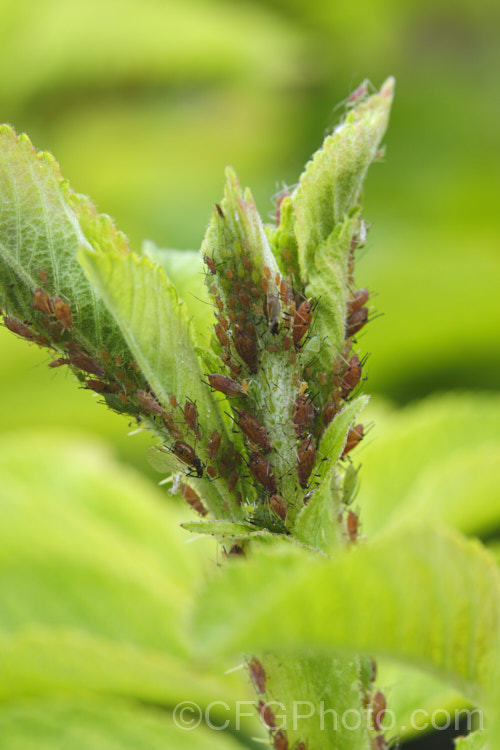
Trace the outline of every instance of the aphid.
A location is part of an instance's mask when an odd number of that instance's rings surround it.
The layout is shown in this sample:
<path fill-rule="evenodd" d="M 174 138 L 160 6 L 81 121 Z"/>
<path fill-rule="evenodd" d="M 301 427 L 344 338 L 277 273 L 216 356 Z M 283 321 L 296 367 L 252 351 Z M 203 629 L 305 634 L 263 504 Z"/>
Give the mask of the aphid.
<path fill-rule="evenodd" d="M 181 495 L 192 508 L 202 516 L 206 516 L 208 513 L 207 509 L 204 506 L 199 496 L 194 489 L 192 489 L 187 483 L 181 483 Z"/>
<path fill-rule="evenodd" d="M 280 314 L 281 308 L 279 298 L 273 294 L 269 294 L 265 297 L 264 306 L 264 313 L 268 321 L 268 326 L 270 331 L 274 336 L 279 332 Z"/>
<path fill-rule="evenodd" d="M 169 401 L 170 401 L 170 405 L 175 409 L 176 407 L 177 409 L 178 403 L 177 399 L 175 395 L 171 395 Z"/>
<path fill-rule="evenodd" d="M 371 714 L 372 722 L 374 729 L 379 733 L 382 729 L 382 724 L 385 714 L 387 705 L 385 697 L 381 691 L 377 691 L 377 693 L 373 696 L 371 704 Z"/>
<path fill-rule="evenodd" d="M 256 691 L 261 694 L 265 693 L 266 689 L 266 673 L 262 664 L 256 657 L 252 657 L 248 663 L 249 670 L 251 679 Z"/>
<path fill-rule="evenodd" d="M 215 373 L 213 374 L 208 374 L 207 377 L 210 385 L 212 389 L 223 393 L 228 396 L 239 396 L 245 394 L 243 387 L 236 381 L 230 378 L 220 374 Z"/>
<path fill-rule="evenodd" d="M 284 279 L 281 279 L 279 286 L 280 292 L 280 297 L 283 305 L 287 307 L 289 303 L 290 297 L 290 290 Z"/>
<path fill-rule="evenodd" d="M 221 314 L 224 310 L 224 306 L 223 302 L 220 297 L 216 297 L 215 300 L 216 305 L 220 313 L 221 311 Z"/>
<path fill-rule="evenodd" d="M 196 432 L 197 426 L 198 416 L 196 404 L 190 401 L 186 401 L 184 407 L 184 414 L 186 422 L 189 428 L 190 429 Z"/>
<path fill-rule="evenodd" d="M 265 454 L 271 450 L 271 446 L 269 442 L 268 434 L 266 430 L 252 414 L 244 410 L 240 410 L 237 414 L 237 424 L 246 437 L 253 443 L 261 448 Z"/>
<path fill-rule="evenodd" d="M 116 354 L 114 357 L 114 359 L 116 367 L 121 367 L 122 362 L 122 358 L 120 354 Z"/>
<path fill-rule="evenodd" d="M 258 298 L 260 296 L 260 292 L 258 288 L 256 287 L 252 287 L 250 291 L 251 291 L 251 293 L 254 298 Z"/>
<path fill-rule="evenodd" d="M 242 263 L 244 267 L 247 271 L 251 270 L 252 266 L 251 261 L 249 257 L 245 255 L 246 256 L 242 256 Z"/>
<path fill-rule="evenodd" d="M 39 272 L 39 276 L 42 283 L 45 285 L 48 283 L 48 275 L 46 271 L 42 269 Z"/>
<path fill-rule="evenodd" d="M 240 327 L 237 327 L 234 334 L 234 345 L 238 354 L 248 367 L 253 374 L 257 371 L 258 363 L 258 359 L 256 343 L 246 330 Z"/>
<path fill-rule="evenodd" d="M 244 323 L 246 319 L 246 315 L 244 311 L 240 311 L 238 314 L 238 320 L 242 323 Z"/>
<path fill-rule="evenodd" d="M 28 340 L 34 340 L 35 335 L 29 328 L 20 322 L 10 317 L 4 316 L 4 323 L 7 328 L 12 332 Z"/>
<path fill-rule="evenodd" d="M 369 296 L 369 290 L 365 288 L 356 291 L 348 302 L 347 307 L 348 314 L 360 309 L 368 302 Z"/>
<path fill-rule="evenodd" d="M 375 682 L 377 675 L 377 662 L 373 659 L 371 659 L 371 673 L 370 678 L 371 682 Z"/>
<path fill-rule="evenodd" d="M 53 301 L 54 314 L 67 330 L 71 330 L 73 326 L 72 314 L 70 306 L 60 298 L 56 297 Z"/>
<path fill-rule="evenodd" d="M 117 384 L 113 383 L 108 383 L 98 380 L 93 380 L 91 379 L 86 381 L 87 387 L 93 390 L 98 393 L 109 394 L 114 394 L 118 392 L 120 388 Z"/>
<path fill-rule="evenodd" d="M 371 740 L 371 744 L 372 750 L 387 750 L 387 745 L 384 738 L 382 734 L 379 734 L 379 735 Z"/>
<path fill-rule="evenodd" d="M 47 347 L 51 346 L 50 342 L 48 338 L 42 335 L 35 335 L 34 340 L 39 346 Z"/>
<path fill-rule="evenodd" d="M 254 452 L 249 456 L 249 468 L 254 478 L 270 492 L 275 495 L 277 491 L 276 480 L 269 462 L 259 454 Z"/>
<path fill-rule="evenodd" d="M 217 337 L 221 345 L 225 348 L 230 347 L 230 341 L 225 329 L 224 329 L 220 323 L 217 323 L 214 328 Z"/>
<path fill-rule="evenodd" d="M 294 424 L 295 433 L 299 438 L 309 432 L 313 424 L 315 415 L 313 403 L 307 395 L 303 394 L 299 394 L 294 403 L 292 413 L 292 420 Z"/>
<path fill-rule="evenodd" d="M 172 436 L 177 439 L 183 437 L 183 433 L 176 425 L 173 419 L 172 415 L 167 413 L 163 413 L 163 419 L 166 426 Z"/>
<path fill-rule="evenodd" d="M 346 398 L 356 386 L 357 386 L 361 379 L 362 369 L 358 354 L 354 354 L 349 360 L 348 367 L 342 378 L 341 394 L 342 398 Z"/>
<path fill-rule="evenodd" d="M 51 362 L 47 365 L 51 368 L 56 368 L 64 365 L 68 365 L 70 361 L 64 358 L 59 358 Z"/>
<path fill-rule="evenodd" d="M 364 433 L 364 429 L 362 424 L 358 424 L 349 431 L 347 437 L 346 444 L 342 454 L 342 457 L 346 455 L 355 448 L 358 444 L 363 438 Z"/>
<path fill-rule="evenodd" d="M 351 510 L 349 510 L 347 515 L 346 522 L 347 531 L 349 539 L 351 543 L 355 543 L 357 539 L 358 535 L 359 523 L 359 519 L 356 513 Z"/>
<path fill-rule="evenodd" d="M 85 372 L 95 375 L 100 378 L 104 377 L 105 373 L 104 369 L 100 365 L 100 364 L 76 347 L 75 347 L 70 350 L 68 355 L 71 365 Z"/>
<path fill-rule="evenodd" d="M 270 505 L 273 511 L 285 522 L 287 517 L 287 511 L 288 513 L 287 507 L 283 499 L 278 495 L 273 495 L 270 499 Z"/>
<path fill-rule="evenodd" d="M 273 712 L 268 704 L 261 700 L 259 700 L 258 709 L 261 719 L 265 726 L 269 730 L 274 730 L 276 727 L 276 720 Z"/>
<path fill-rule="evenodd" d="M 312 442 L 310 436 L 301 443 L 298 450 L 297 467 L 297 472 L 300 486 L 303 488 L 307 487 L 308 481 L 316 460 L 316 450 Z"/>
<path fill-rule="evenodd" d="M 192 467 L 196 470 L 198 478 L 203 475 L 203 468 L 200 460 L 191 446 L 184 442 L 180 441 L 176 441 L 172 450 L 175 456 L 184 463 Z"/>
<path fill-rule="evenodd" d="M 293 325 L 292 334 L 294 345 L 298 348 L 302 339 L 308 331 L 312 318 L 313 311 L 309 302 L 306 299 L 298 308 L 293 317 Z"/>
<path fill-rule="evenodd" d="M 107 363 L 111 363 L 111 357 L 107 351 L 105 350 L 101 350 L 100 353 L 101 358 Z"/>
<path fill-rule="evenodd" d="M 355 103 L 367 94 L 367 86 L 366 82 L 364 82 L 350 94 L 348 98 L 348 103 Z"/>
<path fill-rule="evenodd" d="M 53 314 L 54 308 L 51 300 L 48 294 L 44 290 L 40 288 L 36 288 L 34 293 L 35 303 L 39 310 L 44 313 L 48 315 Z"/>
<path fill-rule="evenodd" d="M 283 248 L 282 252 L 283 258 L 284 259 L 286 263 L 290 264 L 292 260 L 292 258 L 290 250 L 287 248 Z"/>
<path fill-rule="evenodd" d="M 253 324 L 251 322 L 247 322 L 245 325 L 245 329 L 249 334 L 252 337 L 256 336 L 255 335 L 255 328 Z"/>
<path fill-rule="evenodd" d="M 211 435 L 208 442 L 208 456 L 209 460 L 213 461 L 216 459 L 218 452 L 220 448 L 221 440 L 221 436 L 216 429 L 214 430 Z"/>
<path fill-rule="evenodd" d="M 228 490 L 231 494 L 233 492 L 238 482 L 239 477 L 238 472 L 234 469 L 233 469 L 230 474 L 228 480 Z"/>
<path fill-rule="evenodd" d="M 239 545 L 233 545 L 227 554 L 229 555 L 227 556 L 245 556 L 244 548 Z"/>
<path fill-rule="evenodd" d="M 220 218 L 224 219 L 224 213 L 221 207 L 217 202 L 215 205 L 215 207 L 217 212 Z"/>
<path fill-rule="evenodd" d="M 237 299 L 234 295 L 230 295 L 228 298 L 228 304 L 229 308 L 233 310 L 236 308 L 237 304 Z"/>
<path fill-rule="evenodd" d="M 327 382 L 326 374 L 322 372 L 321 371 L 318 375 L 318 379 L 320 384 L 323 386 L 325 386 Z"/>
<path fill-rule="evenodd" d="M 271 279 L 271 271 L 268 266 L 264 266 L 263 269 L 264 276 L 265 276 L 267 280 Z"/>
<path fill-rule="evenodd" d="M 363 328 L 368 321 L 368 310 L 365 306 L 353 312 L 347 317 L 346 324 L 346 335 L 349 337 L 353 336 Z"/>
<path fill-rule="evenodd" d="M 272 353 L 275 353 L 279 351 L 279 347 L 273 344 L 270 344 L 268 347 L 268 351 Z"/>
<path fill-rule="evenodd" d="M 292 342 L 292 340 L 291 339 L 287 337 L 288 338 L 283 339 L 283 349 L 286 351 L 290 350 Z"/>
<path fill-rule="evenodd" d="M 232 323 L 236 323 L 237 317 L 236 319 L 236 315 L 233 310 L 229 310 L 227 313 L 228 317 L 231 322 Z"/>
<path fill-rule="evenodd" d="M 205 254 L 203 259 L 209 270 L 211 274 L 215 275 L 216 273 L 216 265 L 214 259 L 206 255 Z"/>
<path fill-rule="evenodd" d="M 229 324 L 225 317 L 223 315 L 219 315 L 217 318 L 218 321 L 222 328 L 227 331 L 229 328 Z"/>
<path fill-rule="evenodd" d="M 137 390 L 136 395 L 138 400 L 140 404 L 150 411 L 154 412 L 160 415 L 163 414 L 163 409 L 159 403 L 155 399 L 151 394 L 143 390 Z"/>
<path fill-rule="evenodd" d="M 245 310 L 249 310 L 251 303 L 251 299 L 247 292 L 243 290 L 239 291 L 238 296 L 240 303 Z"/>
<path fill-rule="evenodd" d="M 214 466 L 208 466 L 206 470 L 208 475 L 211 479 L 215 479 L 217 475 L 217 472 Z"/>
<path fill-rule="evenodd" d="M 285 734 L 282 730 L 278 730 L 280 731 L 276 732 L 273 738 L 273 744 L 274 750 L 289 750 L 289 744 L 287 738 Z"/>
<path fill-rule="evenodd" d="M 128 364 L 130 368 L 136 372 L 140 372 L 140 367 L 135 362 L 131 360 Z"/>
<path fill-rule="evenodd" d="M 226 278 L 230 281 L 234 280 L 234 272 L 230 269 L 225 269 L 224 273 L 225 273 Z"/>

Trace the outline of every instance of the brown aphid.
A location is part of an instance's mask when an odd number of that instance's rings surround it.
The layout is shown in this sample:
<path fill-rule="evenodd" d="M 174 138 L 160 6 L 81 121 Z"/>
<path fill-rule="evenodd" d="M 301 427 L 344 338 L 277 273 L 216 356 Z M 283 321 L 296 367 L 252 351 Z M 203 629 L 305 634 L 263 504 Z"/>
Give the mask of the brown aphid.
<path fill-rule="evenodd" d="M 287 517 L 288 510 L 286 505 L 284 501 L 281 496 L 274 494 L 270 499 L 270 505 L 273 511 L 285 522 Z"/>
<path fill-rule="evenodd" d="M 96 380 L 86 380 L 87 387 L 99 393 L 108 394 L 116 394 L 120 391 L 120 387 L 115 383 L 107 383 L 102 381 Z"/>
<path fill-rule="evenodd" d="M 302 488 L 306 488 L 310 476 L 316 461 L 316 450 L 310 437 L 307 437 L 301 444 L 298 449 L 297 468 L 299 483 Z"/>
<path fill-rule="evenodd" d="M 279 351 L 279 347 L 273 344 L 270 344 L 268 347 L 268 351 L 272 353 L 275 353 Z"/>
<path fill-rule="evenodd" d="M 230 472 L 227 484 L 228 490 L 231 494 L 233 492 L 238 482 L 239 478 L 238 472 L 234 469 Z"/>
<path fill-rule="evenodd" d="M 261 293 L 259 289 L 256 287 L 252 287 L 250 291 L 251 291 L 251 295 L 255 298 L 257 298 L 259 297 Z"/>
<path fill-rule="evenodd" d="M 377 693 L 373 697 L 371 703 L 371 713 L 372 723 L 375 731 L 380 732 L 382 729 L 382 724 L 385 714 L 387 706 L 385 697 L 381 691 L 377 691 Z"/>
<path fill-rule="evenodd" d="M 273 740 L 273 744 L 274 750 L 289 750 L 289 744 L 287 738 L 285 734 L 282 730 L 280 730 L 274 734 Z"/>
<path fill-rule="evenodd" d="M 51 343 L 48 338 L 43 335 L 35 335 L 34 340 L 39 346 L 44 347 L 51 347 Z"/>
<path fill-rule="evenodd" d="M 278 296 L 271 294 L 267 294 L 264 303 L 264 313 L 268 321 L 268 328 L 273 335 L 277 334 L 279 330 L 280 316 L 281 308 Z"/>
<path fill-rule="evenodd" d="M 342 398 L 346 398 L 356 386 L 357 386 L 361 379 L 362 369 L 358 354 L 354 354 L 349 360 L 348 367 L 342 378 L 341 391 Z"/>
<path fill-rule="evenodd" d="M 322 416 L 323 414 L 323 421 L 325 426 L 328 426 L 333 420 L 338 412 L 338 404 L 333 400 L 328 402 L 324 405 Z"/>
<path fill-rule="evenodd" d="M 114 359 L 116 367 L 121 367 L 122 363 L 122 357 L 120 354 L 116 354 L 114 357 Z"/>
<path fill-rule="evenodd" d="M 346 519 L 346 527 L 348 536 L 351 543 L 355 543 L 357 541 L 359 526 L 359 519 L 356 513 L 349 509 Z"/>
<path fill-rule="evenodd" d="M 225 269 L 224 273 L 225 273 L 226 278 L 230 281 L 234 280 L 234 272 L 230 269 Z"/>
<path fill-rule="evenodd" d="M 240 327 L 237 327 L 234 334 L 234 346 L 238 354 L 248 367 L 253 374 L 257 371 L 258 361 L 257 347 L 255 341 L 246 330 Z"/>
<path fill-rule="evenodd" d="M 230 378 L 220 374 L 215 373 L 213 374 L 208 374 L 207 377 L 210 385 L 212 389 L 221 392 L 230 397 L 244 395 L 242 386 L 236 381 Z"/>
<path fill-rule="evenodd" d="M 70 361 L 64 358 L 59 358 L 51 362 L 47 365 L 51 368 L 56 368 L 64 365 L 68 365 Z"/>
<path fill-rule="evenodd" d="M 186 422 L 189 428 L 190 429 L 196 432 L 197 428 L 198 414 L 196 404 L 190 401 L 186 401 L 184 407 L 184 414 Z"/>
<path fill-rule="evenodd" d="M 173 416 L 167 413 L 163 413 L 163 419 L 166 426 L 172 436 L 177 439 L 183 437 L 183 433 L 177 426 L 174 421 Z"/>
<path fill-rule="evenodd" d="M 269 442 L 268 434 L 266 430 L 252 414 L 244 410 L 240 410 L 237 414 L 237 424 L 246 437 L 253 443 L 262 449 L 265 454 L 271 450 L 271 446 Z"/>
<path fill-rule="evenodd" d="M 216 275 L 216 265 L 214 259 L 206 255 L 205 254 L 203 259 L 209 270 L 212 275 Z"/>
<path fill-rule="evenodd" d="M 227 315 L 232 324 L 236 323 L 237 319 L 235 312 L 231 310 L 230 309 L 227 313 Z"/>
<path fill-rule="evenodd" d="M 221 314 L 224 310 L 224 306 L 223 302 L 220 297 L 216 297 L 215 300 L 216 305 L 220 313 L 221 311 Z"/>
<path fill-rule="evenodd" d="M 353 312 L 347 317 L 346 324 L 346 335 L 349 337 L 354 336 L 358 332 L 365 326 L 368 321 L 368 310 L 365 306 Z"/>
<path fill-rule="evenodd" d="M 343 452 L 342 457 L 346 456 L 349 452 L 353 450 L 363 438 L 364 434 L 364 429 L 362 424 L 359 424 L 354 427 L 348 432 L 346 444 Z"/>
<path fill-rule="evenodd" d="M 178 404 L 178 401 L 175 395 L 173 395 L 169 397 L 170 404 L 174 409 L 177 408 Z"/>
<path fill-rule="evenodd" d="M 208 466 L 206 469 L 206 471 L 208 475 L 211 479 L 215 479 L 217 476 L 217 470 L 212 466 Z"/>
<path fill-rule="evenodd" d="M 290 351 L 289 356 L 289 360 L 290 364 L 294 365 L 296 363 L 297 357 L 296 352 L 294 351 Z"/>
<path fill-rule="evenodd" d="M 250 674 L 251 679 L 255 689 L 258 693 L 263 694 L 266 692 L 266 673 L 262 664 L 258 658 L 252 657 L 248 663 L 248 667 Z"/>
<path fill-rule="evenodd" d="M 263 723 L 268 730 L 272 730 L 276 729 L 276 720 L 273 712 L 268 704 L 261 700 L 259 700 L 258 707 L 259 714 Z"/>
<path fill-rule="evenodd" d="M 196 470 L 198 477 L 203 476 L 203 468 L 200 460 L 191 446 L 184 442 L 180 441 L 176 441 L 172 450 L 175 456 L 185 464 L 192 467 Z"/>
<path fill-rule="evenodd" d="M 313 424 L 315 415 L 314 406 L 309 397 L 305 394 L 300 394 L 295 400 L 292 411 L 292 420 L 294 424 L 295 433 L 299 438 L 309 432 Z"/>
<path fill-rule="evenodd" d="M 238 297 L 241 305 L 245 310 L 249 310 L 250 308 L 251 303 L 251 299 L 249 295 L 246 291 L 242 290 L 238 292 Z"/>
<path fill-rule="evenodd" d="M 48 274 L 45 269 L 41 269 L 39 272 L 39 276 L 42 283 L 45 285 L 48 283 Z"/>
<path fill-rule="evenodd" d="M 348 300 L 347 307 L 348 314 L 360 309 L 368 302 L 370 294 L 368 289 L 364 288 L 363 289 L 359 289 L 353 294 L 352 298 Z"/>
<path fill-rule="evenodd" d="M 140 404 L 148 410 L 160 415 L 163 414 L 163 409 L 159 403 L 155 399 L 151 394 L 146 391 L 142 390 L 137 390 L 136 395 L 138 400 Z"/>
<path fill-rule="evenodd" d="M 309 302 L 306 299 L 298 308 L 293 317 L 293 323 L 292 334 L 294 345 L 298 348 L 301 342 L 308 330 L 312 320 L 313 311 Z"/>
<path fill-rule="evenodd" d="M 101 350 L 100 353 L 101 358 L 107 363 L 111 363 L 111 357 L 107 351 L 105 350 Z"/>
<path fill-rule="evenodd" d="M 249 468 L 254 478 L 270 492 L 275 495 L 277 491 L 276 480 L 269 462 L 259 454 L 254 452 L 249 456 Z"/>
<path fill-rule="evenodd" d="M 284 279 L 281 279 L 279 285 L 280 293 L 280 297 L 283 305 L 288 306 L 290 298 L 290 290 L 287 284 Z"/>
<path fill-rule="evenodd" d="M 216 429 L 211 434 L 208 443 L 208 456 L 209 460 L 214 461 L 216 458 L 220 448 L 221 442 L 221 436 Z"/>
<path fill-rule="evenodd" d="M 243 255 L 241 260 L 244 267 L 247 271 L 251 270 L 252 266 L 249 256 L 245 255 Z"/>
<path fill-rule="evenodd" d="M 48 294 L 44 290 L 40 288 L 36 288 L 34 295 L 35 303 L 39 310 L 45 314 L 50 315 L 54 313 L 54 308 L 51 300 Z"/>
<path fill-rule="evenodd" d="M 11 318 L 7 316 L 4 316 L 4 323 L 7 328 L 12 332 L 30 341 L 34 340 L 35 334 L 27 326 L 20 322 L 15 319 Z"/>
<path fill-rule="evenodd" d="M 220 205 L 221 204 L 215 203 L 215 206 L 217 213 L 221 219 L 223 219 L 225 218 L 224 213 Z"/>
<path fill-rule="evenodd" d="M 105 372 L 101 365 L 88 355 L 83 352 L 79 349 L 75 347 L 70 350 L 68 355 L 71 365 L 83 371 L 101 378 L 105 376 Z"/>
<path fill-rule="evenodd" d="M 255 329 L 254 325 L 250 322 L 247 322 L 245 325 L 245 329 L 252 338 L 255 336 Z"/>
<path fill-rule="evenodd" d="M 53 301 L 54 314 L 67 330 L 72 330 L 73 326 L 72 313 L 69 304 L 64 301 L 60 298 L 56 296 Z"/>
<path fill-rule="evenodd" d="M 232 295 L 231 294 L 228 298 L 228 304 L 229 308 L 233 310 L 236 308 L 237 304 L 237 300 L 236 296 Z"/>
<path fill-rule="evenodd" d="M 204 506 L 199 496 L 194 489 L 192 489 L 189 485 L 185 483 L 181 483 L 181 495 L 192 508 L 201 515 L 205 517 L 208 513 L 207 509 Z"/>
<path fill-rule="evenodd" d="M 271 271 L 268 266 L 264 266 L 263 269 L 264 276 L 269 280 L 271 279 Z"/>
<path fill-rule="evenodd" d="M 288 337 L 284 339 L 282 343 L 283 347 L 284 350 L 286 351 L 290 350 L 292 342 L 292 340 Z"/>
<path fill-rule="evenodd" d="M 218 322 L 222 328 L 226 331 L 230 328 L 229 324 L 225 317 L 223 315 L 219 315 L 217 318 Z"/>

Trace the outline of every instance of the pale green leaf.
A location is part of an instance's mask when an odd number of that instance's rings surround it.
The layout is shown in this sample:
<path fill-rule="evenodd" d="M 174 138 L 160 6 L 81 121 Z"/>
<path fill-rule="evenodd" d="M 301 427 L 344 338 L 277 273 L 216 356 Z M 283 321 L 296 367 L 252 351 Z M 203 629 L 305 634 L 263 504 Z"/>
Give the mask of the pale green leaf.
<path fill-rule="evenodd" d="M 435 396 L 400 410 L 386 413 L 375 411 L 374 439 L 363 455 L 360 498 L 364 528 L 368 535 L 381 530 L 386 524 L 413 517 L 451 524 L 467 534 L 484 534 L 489 536 L 500 527 L 500 482 L 497 468 L 500 455 L 500 399 L 492 394 L 485 395 L 464 393 Z"/>
<path fill-rule="evenodd" d="M 297 540 L 317 548 L 324 552 L 329 552 L 341 541 L 339 537 L 340 529 L 337 518 L 340 511 L 342 497 L 339 483 L 335 476 L 336 464 L 341 454 L 347 438 L 347 433 L 353 422 L 369 400 L 366 396 L 362 396 L 349 403 L 336 417 L 328 427 L 320 442 L 319 449 L 319 461 L 317 465 L 317 477 L 320 484 L 313 492 L 307 504 L 298 516 L 294 531 L 294 535 Z"/>
<path fill-rule="evenodd" d="M 168 410 L 171 396 L 175 396 L 181 408 L 188 400 L 196 403 L 202 441 L 198 441 L 195 435 L 189 432 L 189 444 L 200 460 L 206 460 L 210 435 L 216 429 L 224 439 L 222 449 L 227 438 L 219 407 L 203 379 L 200 364 L 194 351 L 191 331 L 185 308 L 179 301 L 176 290 L 166 277 L 163 269 L 149 260 L 130 254 L 126 256 L 82 250 L 80 258 L 91 279 L 96 285 L 116 319 L 138 363 L 160 404 Z M 222 482 L 203 482 L 203 495 L 209 508 L 217 516 L 226 516 L 228 508 L 235 519 L 242 516 L 237 505 L 233 494 L 227 491 L 227 485 Z M 184 425 L 184 414 L 171 409 L 172 419 Z M 186 464 L 178 460 L 178 471 L 186 469 Z M 165 438 L 169 436 L 164 427 Z"/>
<path fill-rule="evenodd" d="M 195 619 L 196 631 L 205 647 L 216 652 L 275 649 L 282 652 L 312 649 L 324 652 L 342 649 L 387 657 L 421 667 L 448 681 L 474 700 L 486 688 L 493 659 L 498 648 L 497 635 L 500 624 L 500 589 L 498 568 L 479 543 L 467 541 L 455 533 L 429 528 L 401 526 L 369 545 L 348 550 L 342 557 L 326 561 L 307 556 L 304 552 L 274 549 L 241 564 L 231 564 L 209 585 L 200 600 Z M 231 600 L 232 615 L 228 617 L 223 602 Z M 254 603 L 250 611 L 244 603 L 251 599 Z M 287 623 L 276 629 L 275 622 Z"/>
<path fill-rule="evenodd" d="M 206 726 L 193 726 L 191 732 L 177 724 L 173 715 L 136 703 L 120 701 L 112 697 L 103 703 L 82 696 L 71 699 L 64 697 L 53 697 L 35 700 L 31 698 L 5 703 L 0 707 L 0 732 L 3 750 L 102 750 L 164 750 L 168 748 L 196 750 L 235 750 L 242 747 L 239 741 L 228 733 L 214 730 Z M 213 726 L 223 726 L 223 720 L 214 717 Z M 194 718 L 192 714 L 186 714 L 187 718 Z"/>
<path fill-rule="evenodd" d="M 483 731 L 477 731 L 456 740 L 455 749 L 458 750 L 487 750 L 490 746 L 488 742 L 488 734 Z"/>

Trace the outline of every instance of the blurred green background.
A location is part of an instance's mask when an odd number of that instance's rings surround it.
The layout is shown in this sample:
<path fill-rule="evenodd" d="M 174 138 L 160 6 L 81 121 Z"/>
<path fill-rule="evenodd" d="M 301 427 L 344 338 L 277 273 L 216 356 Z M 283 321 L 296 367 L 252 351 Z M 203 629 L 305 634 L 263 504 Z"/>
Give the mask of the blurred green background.
<path fill-rule="evenodd" d="M 496 0 L 331 2 L 287 0 L 106 0 L 48 0 L 0 1 L 0 119 L 29 134 L 36 147 L 54 152 L 74 190 L 88 194 L 102 212 L 110 213 L 136 250 L 147 237 L 164 247 L 199 248 L 213 205 L 222 194 L 224 165 L 230 163 L 253 192 L 263 215 L 272 219 L 272 197 L 284 184 L 294 185 L 304 165 L 344 110 L 334 107 L 367 77 L 377 88 L 389 74 L 397 78 L 396 98 L 387 140 L 387 158 L 372 167 L 367 181 L 364 217 L 373 225 L 357 269 L 359 284 L 370 288 L 378 317 L 360 336 L 361 349 L 368 353 L 366 391 L 374 395 L 373 463 L 390 455 L 383 429 L 403 435 L 415 401 L 443 391 L 497 391 L 500 359 L 497 293 L 500 270 L 498 204 L 500 101 L 498 94 L 500 4 Z M 146 462 L 147 435 L 128 437 L 126 420 L 103 409 L 64 372 L 47 369 L 48 355 L 0 329 L 0 431 L 39 426 L 105 437 L 123 459 L 158 480 Z M 425 466 L 437 451 L 446 451 L 448 422 L 430 400 L 425 408 L 432 417 L 421 436 Z M 385 496 L 371 482 L 369 444 L 365 459 L 366 524 L 370 524 L 370 495 Z M 449 414 L 463 411 L 460 395 L 450 402 Z M 388 417 L 388 407 L 409 405 L 411 410 Z M 493 491 L 493 452 L 487 481 L 484 492 Z M 437 448 L 431 440 L 442 422 Z M 499 529 L 480 529 L 488 538 Z"/>

